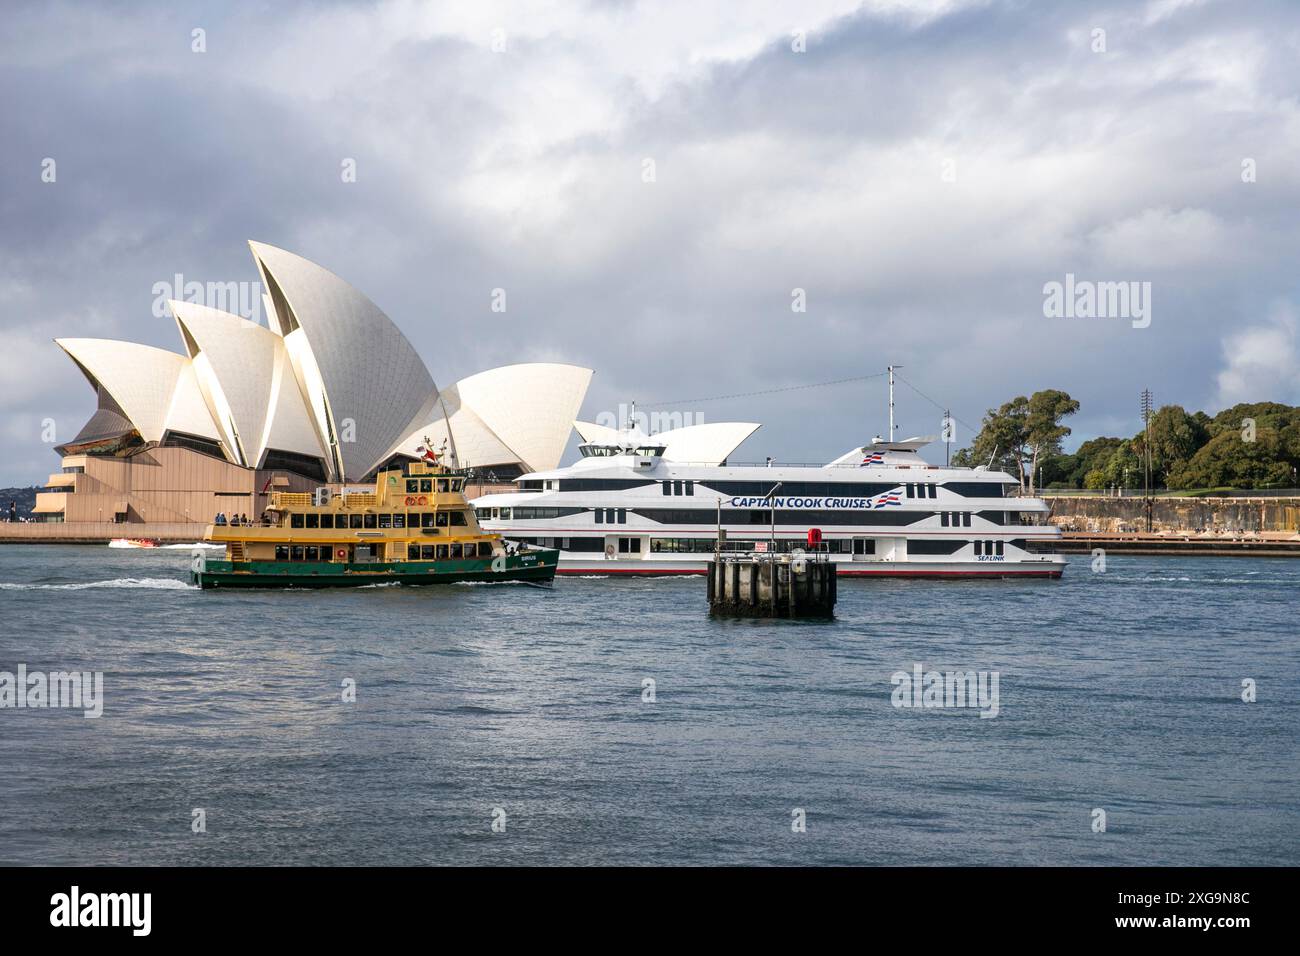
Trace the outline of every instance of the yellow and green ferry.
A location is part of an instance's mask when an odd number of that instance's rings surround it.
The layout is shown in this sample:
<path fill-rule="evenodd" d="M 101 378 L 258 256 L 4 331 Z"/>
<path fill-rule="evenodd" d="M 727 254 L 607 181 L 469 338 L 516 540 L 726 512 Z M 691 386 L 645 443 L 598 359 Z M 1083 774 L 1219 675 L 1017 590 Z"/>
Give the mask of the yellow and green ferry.
<path fill-rule="evenodd" d="M 270 504 L 259 521 L 240 524 L 209 524 L 204 540 L 226 544 L 224 559 L 210 559 L 200 552 L 193 555 L 191 581 L 203 589 L 354 586 L 382 583 L 426 584 L 471 581 L 494 582 L 549 582 L 555 577 L 559 551 L 508 545 L 499 534 L 483 531 L 465 497 L 466 471 L 450 469 L 436 462 L 416 461 L 377 473 L 374 490 L 346 490 L 336 493 L 324 486 L 313 493 L 270 493 Z"/>

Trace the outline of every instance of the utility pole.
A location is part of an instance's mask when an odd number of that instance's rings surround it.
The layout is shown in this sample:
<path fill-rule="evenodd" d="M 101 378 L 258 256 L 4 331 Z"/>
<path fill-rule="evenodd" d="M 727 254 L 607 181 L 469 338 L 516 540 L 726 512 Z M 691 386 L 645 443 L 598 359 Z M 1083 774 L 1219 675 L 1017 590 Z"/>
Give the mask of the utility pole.
<path fill-rule="evenodd" d="M 1150 389 L 1144 389 L 1141 394 L 1141 410 L 1144 423 L 1145 434 L 1144 441 L 1144 475 L 1145 499 L 1144 505 L 1147 533 L 1152 532 L 1152 463 L 1151 450 L 1150 423 L 1153 412 L 1153 397 Z"/>

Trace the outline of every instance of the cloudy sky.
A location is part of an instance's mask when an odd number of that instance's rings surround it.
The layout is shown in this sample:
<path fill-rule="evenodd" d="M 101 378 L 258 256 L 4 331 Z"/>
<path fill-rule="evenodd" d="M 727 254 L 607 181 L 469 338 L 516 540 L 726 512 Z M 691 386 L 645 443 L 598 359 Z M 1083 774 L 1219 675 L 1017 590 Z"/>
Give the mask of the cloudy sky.
<path fill-rule="evenodd" d="M 583 413 L 591 419 L 635 398 L 644 406 L 853 378 L 901 363 L 906 380 L 974 425 L 987 407 L 1042 387 L 1063 387 L 1082 402 L 1073 439 L 1136 431 L 1139 392 L 1211 412 L 1239 400 L 1300 401 L 1296 251 L 1300 248 L 1300 4 L 1224 0 L 1129 2 L 867 1 L 475 3 L 6 3 L 0 59 L 0 485 L 37 483 L 59 463 L 41 433 L 46 418 L 67 441 L 93 410 L 91 389 L 51 340 L 58 335 L 125 338 L 181 351 L 173 320 L 152 314 L 157 282 L 257 281 L 245 239 L 268 241 L 322 263 L 365 292 L 410 336 L 440 384 L 495 365 L 534 360 L 572 361 L 597 370 Z M 741 418 L 766 423 L 739 457 L 824 461 L 884 430 L 885 387 L 876 380 L 733 399 L 654 407 L 712 421 Z M 1044 285 L 1071 273 L 1082 281 L 1151 283 L 1150 322 L 1044 315 Z M 899 433 L 936 433 L 940 411 L 907 386 L 899 386 Z M 506 313 L 491 311 L 493 289 L 506 290 Z"/>

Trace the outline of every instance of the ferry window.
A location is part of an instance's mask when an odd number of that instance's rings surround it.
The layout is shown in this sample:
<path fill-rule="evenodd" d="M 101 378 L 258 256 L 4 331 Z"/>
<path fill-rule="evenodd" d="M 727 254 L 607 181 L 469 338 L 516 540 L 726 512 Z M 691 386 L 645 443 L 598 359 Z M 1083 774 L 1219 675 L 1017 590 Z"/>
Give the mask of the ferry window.
<path fill-rule="evenodd" d="M 621 508 L 617 510 L 617 523 L 627 523 L 627 508 Z"/>
<path fill-rule="evenodd" d="M 1004 541 L 996 541 L 995 544 L 995 549 L 996 555 L 1000 556 L 1004 554 Z"/>
<path fill-rule="evenodd" d="M 604 510 L 599 508 L 594 510 L 594 519 L 595 523 L 604 523 Z M 667 494 L 668 484 L 665 482 L 665 494 Z"/>
<path fill-rule="evenodd" d="M 413 494 L 418 493 L 419 483 L 418 479 L 408 479 L 405 485 L 407 494 Z"/>
<path fill-rule="evenodd" d="M 355 529 L 362 528 L 363 524 L 363 516 L 359 514 L 353 514 L 353 515 L 348 516 L 349 527 Z"/>
<path fill-rule="evenodd" d="M 664 496 L 669 496 L 672 492 L 671 486 L 671 482 L 665 480 L 662 484 L 662 492 Z"/>
<path fill-rule="evenodd" d="M 434 513 L 430 512 L 420 514 L 419 519 L 420 527 L 425 528 L 430 528 L 434 527 Z"/>
<path fill-rule="evenodd" d="M 694 492 L 694 481 L 685 481 L 685 494 L 688 496 L 693 496 Z"/>
<path fill-rule="evenodd" d="M 335 516 L 332 514 L 322 514 L 320 517 L 320 527 L 324 529 L 333 529 L 335 525 Z"/>
<path fill-rule="evenodd" d="M 418 560 L 420 557 L 420 545 L 410 544 L 407 552 L 408 560 Z"/>
<path fill-rule="evenodd" d="M 378 526 L 382 529 L 388 529 L 392 527 L 392 515 L 387 513 L 378 515 Z"/>
<path fill-rule="evenodd" d="M 941 520 L 941 527 L 950 527 L 950 516 L 948 512 L 944 512 L 940 514 Z"/>
<path fill-rule="evenodd" d="M 437 489 L 438 493 L 444 493 L 448 492 L 448 481 L 445 479 L 438 479 L 437 484 Z M 432 491 L 432 485 L 430 482 L 430 487 L 423 490 Z"/>
<path fill-rule="evenodd" d="M 289 560 L 289 547 L 284 545 L 277 545 L 275 548 L 275 560 L 280 561 L 285 561 Z"/>
<path fill-rule="evenodd" d="M 448 545 L 438 545 L 436 548 L 436 559 L 441 560 L 447 559 L 448 555 Z"/>
<path fill-rule="evenodd" d="M 480 557 L 488 557 L 492 555 L 492 546 L 490 542 L 479 542 L 478 547 L 478 553 Z"/>
<path fill-rule="evenodd" d="M 512 516 L 512 508 L 502 507 L 500 510 L 500 516 L 501 520 L 510 520 Z"/>
<path fill-rule="evenodd" d="M 447 527 L 448 523 L 447 512 L 437 512 L 435 515 L 435 527 Z"/>
<path fill-rule="evenodd" d="M 304 516 L 298 512 L 291 515 L 291 528 L 304 528 Z"/>
<path fill-rule="evenodd" d="M 423 560 L 435 560 L 435 545 L 423 545 L 418 547 Z"/>
<path fill-rule="evenodd" d="M 406 528 L 406 515 L 401 513 L 395 513 L 393 516 L 393 528 Z"/>
<path fill-rule="evenodd" d="M 312 562 L 319 560 L 318 548 L 315 546 L 305 546 L 305 560 Z"/>
<path fill-rule="evenodd" d="M 363 517 L 363 524 L 365 529 L 373 529 L 377 527 L 377 516 L 373 513 L 366 513 Z"/>
<path fill-rule="evenodd" d="M 433 479 L 429 479 L 420 479 L 420 492 L 425 493 L 431 493 L 433 490 Z"/>
<path fill-rule="evenodd" d="M 457 543 L 450 546 L 450 557 L 453 559 L 457 559 L 462 557 L 462 545 Z"/>
<path fill-rule="evenodd" d="M 466 517 L 464 511 L 455 511 L 451 513 L 451 520 L 450 522 L 452 526 L 467 526 Z"/>
<path fill-rule="evenodd" d="M 309 513 L 305 515 L 307 529 L 315 529 L 319 527 L 319 515 L 314 513 Z"/>
<path fill-rule="evenodd" d="M 290 559 L 293 561 L 300 561 L 304 560 L 304 547 L 300 545 L 293 545 L 290 550 Z"/>
<path fill-rule="evenodd" d="M 977 539 L 974 543 L 974 553 L 977 557 L 982 555 L 982 550 L 983 542 Z"/>

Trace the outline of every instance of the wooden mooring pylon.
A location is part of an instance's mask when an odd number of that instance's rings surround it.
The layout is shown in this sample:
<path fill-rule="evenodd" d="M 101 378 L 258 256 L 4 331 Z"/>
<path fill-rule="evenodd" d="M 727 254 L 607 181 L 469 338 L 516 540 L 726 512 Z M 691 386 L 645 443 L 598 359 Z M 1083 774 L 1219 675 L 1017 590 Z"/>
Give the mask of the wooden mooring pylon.
<path fill-rule="evenodd" d="M 837 596 L 836 566 L 826 553 L 721 553 L 716 553 L 708 568 L 708 588 L 710 613 L 722 615 L 781 618 L 832 618 Z"/>

